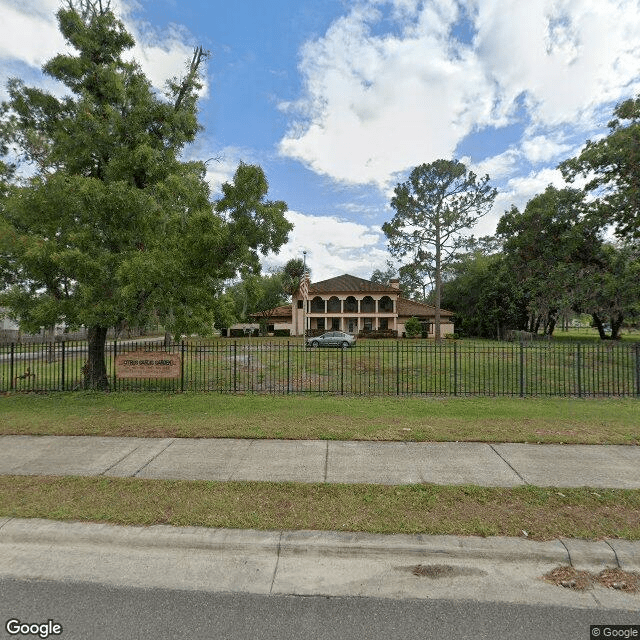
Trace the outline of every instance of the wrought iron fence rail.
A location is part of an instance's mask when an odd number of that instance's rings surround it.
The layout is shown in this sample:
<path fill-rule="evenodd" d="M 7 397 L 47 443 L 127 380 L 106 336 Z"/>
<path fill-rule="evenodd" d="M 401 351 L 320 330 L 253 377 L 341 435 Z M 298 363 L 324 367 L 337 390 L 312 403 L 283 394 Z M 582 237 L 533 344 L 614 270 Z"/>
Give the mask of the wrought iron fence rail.
<path fill-rule="evenodd" d="M 311 349 L 296 341 L 227 340 L 208 342 L 184 341 L 167 346 L 162 342 L 121 341 L 109 343 L 105 352 L 109 386 L 114 390 L 203 391 L 223 393 L 315 393 L 369 395 L 446 395 L 622 397 L 640 397 L 640 343 L 519 343 L 494 344 L 455 342 L 361 341 L 352 349 Z M 87 343 L 69 341 L 38 344 L 13 344 L 0 346 L 0 392 L 34 391 L 45 392 L 79 390 L 84 388 L 84 367 L 87 356 Z M 115 364 L 118 355 L 141 350 L 149 352 L 164 351 L 181 357 L 180 375 L 170 378 L 121 378 Z"/>

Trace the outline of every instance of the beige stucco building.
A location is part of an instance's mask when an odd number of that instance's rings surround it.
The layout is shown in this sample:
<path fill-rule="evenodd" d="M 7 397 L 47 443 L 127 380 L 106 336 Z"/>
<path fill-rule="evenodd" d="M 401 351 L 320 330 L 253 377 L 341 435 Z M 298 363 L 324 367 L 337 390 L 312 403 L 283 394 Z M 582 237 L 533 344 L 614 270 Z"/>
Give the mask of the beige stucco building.
<path fill-rule="evenodd" d="M 338 330 L 353 334 L 381 331 L 395 332 L 399 338 L 405 333 L 405 322 L 414 316 L 423 324 L 423 332 L 434 337 L 435 308 L 430 305 L 403 298 L 400 294 L 398 281 L 392 281 L 390 286 L 376 283 L 347 274 L 326 280 L 308 284 L 306 302 L 299 290 L 293 297 L 292 304 L 275 308 L 268 313 L 268 325 L 273 329 L 289 329 L 292 335 L 303 335 L 304 328 L 311 332 Z M 441 337 L 454 332 L 453 312 L 441 309 Z"/>

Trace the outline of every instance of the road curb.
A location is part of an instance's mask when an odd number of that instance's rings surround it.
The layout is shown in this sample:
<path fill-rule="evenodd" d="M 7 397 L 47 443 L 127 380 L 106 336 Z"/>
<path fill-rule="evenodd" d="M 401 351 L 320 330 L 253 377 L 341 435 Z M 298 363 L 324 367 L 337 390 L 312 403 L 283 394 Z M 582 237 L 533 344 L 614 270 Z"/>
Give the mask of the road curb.
<path fill-rule="evenodd" d="M 278 555 L 311 555 L 341 557 L 355 557 L 392 555 L 415 556 L 417 560 L 424 559 L 443 561 L 448 560 L 471 559 L 516 563 L 533 562 L 567 565 L 588 569 L 619 566 L 628 571 L 640 571 L 640 542 L 621 540 L 594 541 L 566 539 L 541 542 L 511 537 L 476 537 L 425 535 L 379 534 L 327 531 L 267 531 L 236 529 L 212 529 L 204 527 L 174 527 L 169 525 L 137 526 L 124 526 L 100 523 L 67 522 L 39 519 L 2 518 L 0 522 L 0 543 L 77 545 L 96 544 L 137 548 L 173 548 L 207 550 L 218 552 L 264 553 Z"/>

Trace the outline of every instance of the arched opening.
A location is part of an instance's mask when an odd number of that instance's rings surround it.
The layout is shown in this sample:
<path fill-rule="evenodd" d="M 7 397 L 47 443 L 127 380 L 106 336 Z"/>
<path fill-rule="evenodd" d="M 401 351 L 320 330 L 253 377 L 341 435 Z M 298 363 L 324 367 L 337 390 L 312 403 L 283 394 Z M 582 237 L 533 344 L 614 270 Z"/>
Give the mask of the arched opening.
<path fill-rule="evenodd" d="M 325 301 L 319 296 L 315 296 L 311 301 L 311 313 L 325 313 Z"/>
<path fill-rule="evenodd" d="M 358 304 L 356 298 L 353 296 L 348 296 L 344 302 L 344 313 L 358 313 Z"/>
<path fill-rule="evenodd" d="M 365 296 L 361 301 L 360 309 L 361 313 L 375 313 L 375 303 L 374 299 L 370 296 Z"/>
<path fill-rule="evenodd" d="M 393 301 L 390 297 L 385 295 L 380 299 L 378 304 L 380 312 L 393 312 Z"/>
<path fill-rule="evenodd" d="M 341 302 L 339 298 L 335 296 L 329 298 L 327 305 L 327 313 L 341 313 L 342 311 L 341 306 Z"/>

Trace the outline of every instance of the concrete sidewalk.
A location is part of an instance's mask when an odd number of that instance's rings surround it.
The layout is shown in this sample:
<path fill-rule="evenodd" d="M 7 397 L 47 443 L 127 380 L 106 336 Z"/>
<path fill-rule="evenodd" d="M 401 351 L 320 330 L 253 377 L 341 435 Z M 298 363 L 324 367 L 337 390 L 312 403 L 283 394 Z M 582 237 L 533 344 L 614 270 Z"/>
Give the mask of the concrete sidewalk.
<path fill-rule="evenodd" d="M 541 543 L 520 538 L 361 534 L 357 533 L 302 531 L 256 531 L 163 526 L 129 527 L 90 523 L 69 523 L 34 519 L 0 518 L 0 578 L 95 582 L 107 585 L 271 594 L 375 596 L 389 598 L 430 598 L 550 604 L 604 610 L 640 611 L 640 595 L 597 586 L 583 592 L 548 584 L 540 577 L 561 564 L 597 573 L 607 567 L 640 572 L 640 542 L 619 540 L 590 541 L 561 539 Z M 0 436 L 0 474 L 113 476 L 147 478 L 404 484 L 408 483 L 471 484 L 506 487 L 524 485 L 640 488 L 640 447 L 458 443 L 429 443 L 117 438 L 81 436 Z M 413 573 L 419 566 L 425 575 Z"/>
<path fill-rule="evenodd" d="M 623 488 L 640 488 L 640 447 L 629 446 L 450 443 L 316 441 L 152 438 L 69 436 L 0 436 L 0 474 L 39 475 L 72 475 L 227 481 L 246 480 L 346 483 L 406 484 L 423 483 L 509 487 L 527 485 L 566 487 Z"/>
<path fill-rule="evenodd" d="M 540 578 L 556 567 L 567 564 L 595 575 L 607 567 L 631 572 L 640 570 L 640 543 L 618 540 L 591 542 L 567 539 L 538 542 L 518 538 L 364 534 L 306 531 L 258 531 L 165 526 L 125 527 L 106 524 L 54 522 L 49 520 L 0 518 L 0 578 L 86 582 L 118 586 L 279 595 L 307 595 L 466 600 L 567 606 L 598 610 L 640 611 L 640 595 L 595 584 L 583 592 L 551 584 Z"/>

